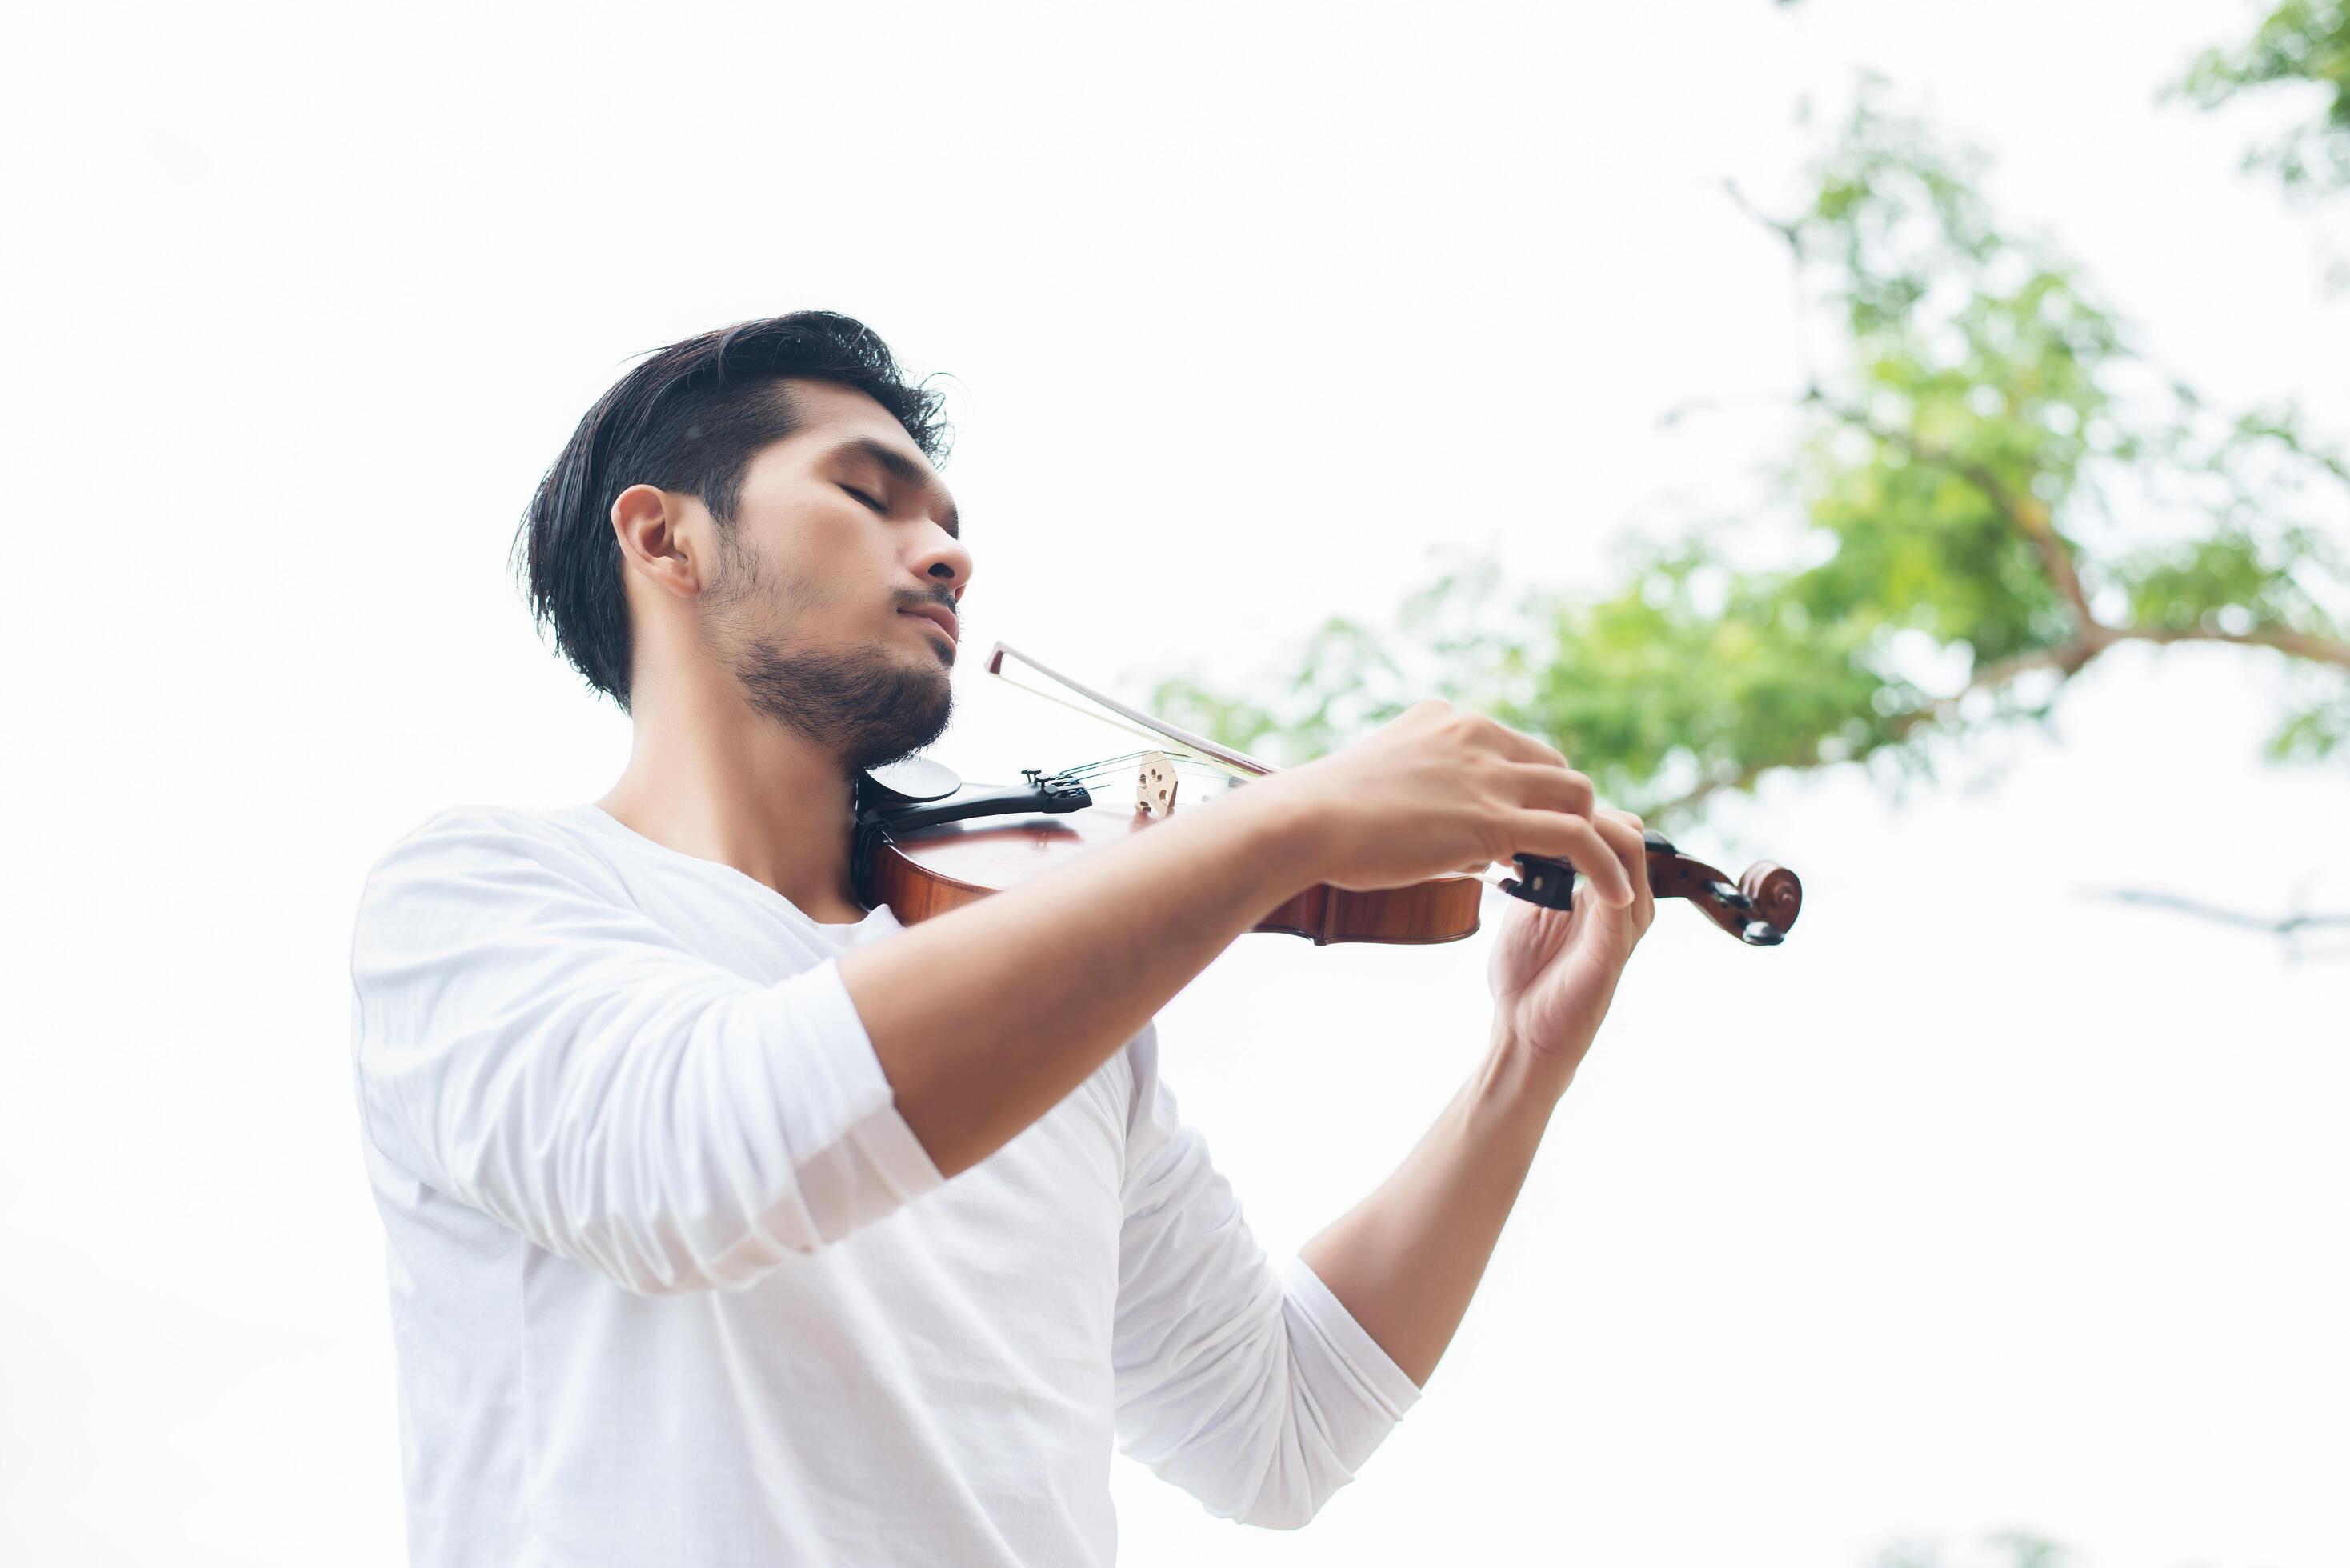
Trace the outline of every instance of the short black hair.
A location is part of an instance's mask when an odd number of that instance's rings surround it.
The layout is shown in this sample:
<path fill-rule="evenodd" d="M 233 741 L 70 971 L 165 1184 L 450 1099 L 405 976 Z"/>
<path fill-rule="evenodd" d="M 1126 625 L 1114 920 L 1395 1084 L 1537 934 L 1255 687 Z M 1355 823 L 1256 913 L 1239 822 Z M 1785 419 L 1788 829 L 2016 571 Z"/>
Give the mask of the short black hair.
<path fill-rule="evenodd" d="M 836 383 L 869 395 L 895 418 L 927 458 L 942 460 L 952 433 L 941 418 L 942 398 L 925 384 L 910 382 L 883 340 L 856 318 L 826 311 L 802 311 L 712 330 L 657 349 L 627 372 L 589 409 L 537 487 L 515 536 L 513 564 L 528 594 L 536 627 L 554 630 L 557 649 L 594 688 L 629 711 L 632 641 L 622 578 L 622 555 L 609 518 L 619 493 L 637 483 L 698 497 L 723 528 L 731 526 L 743 475 L 756 453 L 803 426 L 781 379 L 795 376 Z"/>

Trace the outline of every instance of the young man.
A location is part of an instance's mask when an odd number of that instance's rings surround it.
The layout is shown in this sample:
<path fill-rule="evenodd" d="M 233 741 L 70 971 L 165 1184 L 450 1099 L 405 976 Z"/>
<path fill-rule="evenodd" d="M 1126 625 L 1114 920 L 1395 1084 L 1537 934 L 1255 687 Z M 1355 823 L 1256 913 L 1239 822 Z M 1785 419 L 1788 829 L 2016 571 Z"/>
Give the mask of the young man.
<path fill-rule="evenodd" d="M 1164 823 L 1038 882 L 909 929 L 856 903 L 849 876 L 850 778 L 941 733 L 972 557 L 937 470 L 937 407 L 859 323 L 811 311 L 679 342 L 629 371 L 588 414 L 538 490 L 517 544 L 537 613 L 585 678 L 631 714 L 634 749 L 621 778 L 593 805 L 443 811 L 390 849 L 367 879 L 353 945 L 357 1079 L 368 1170 L 388 1232 L 412 1561 L 436 1568 L 481 1565 L 1107 1564 L 1116 1551 L 1107 1480 L 1113 1441 L 1222 1515 L 1282 1529 L 1305 1523 L 1414 1401 L 1461 1319 L 1542 1136 L 1653 912 L 1637 818 L 1595 807 L 1589 781 L 1542 742 L 1431 701 L 1343 752 Z M 1152 1013 L 1258 918 L 1307 885 L 1397 886 L 1523 851 L 1568 857 L 1588 875 L 1572 916 L 1514 905 L 1494 949 L 1490 1052 L 1402 1167 L 1279 1271 L 1268 1263 L 1163 1080 Z"/>

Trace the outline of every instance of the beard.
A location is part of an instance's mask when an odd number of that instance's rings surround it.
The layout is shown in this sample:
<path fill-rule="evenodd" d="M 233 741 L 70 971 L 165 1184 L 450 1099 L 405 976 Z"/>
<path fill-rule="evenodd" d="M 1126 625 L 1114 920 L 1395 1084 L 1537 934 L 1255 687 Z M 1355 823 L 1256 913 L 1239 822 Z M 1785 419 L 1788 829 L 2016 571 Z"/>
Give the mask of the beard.
<path fill-rule="evenodd" d="M 739 649 L 733 663 L 735 678 L 754 710 L 839 757 L 851 774 L 901 759 L 935 741 L 945 731 L 951 710 L 951 689 L 945 665 L 911 662 L 878 648 L 847 652 L 790 649 L 772 641 L 752 641 Z"/>
<path fill-rule="evenodd" d="M 880 644 L 848 649 L 798 647 L 783 639 L 759 635 L 750 628 L 790 623 L 794 610 L 821 597 L 808 584 L 773 587 L 755 557 L 722 549 L 722 559 L 733 556 L 712 586 L 708 631 L 752 709 L 841 759 L 850 775 L 901 759 L 935 741 L 946 729 L 953 703 L 948 664 L 932 653 L 910 657 Z M 915 605 L 926 598 L 900 596 Z"/>

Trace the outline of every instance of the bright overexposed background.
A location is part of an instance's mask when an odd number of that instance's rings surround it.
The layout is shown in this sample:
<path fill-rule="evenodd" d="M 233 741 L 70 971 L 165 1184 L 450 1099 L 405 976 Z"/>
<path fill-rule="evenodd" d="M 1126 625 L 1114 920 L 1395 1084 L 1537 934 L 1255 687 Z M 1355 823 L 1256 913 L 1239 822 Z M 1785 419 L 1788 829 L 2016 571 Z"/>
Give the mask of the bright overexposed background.
<path fill-rule="evenodd" d="M 0 660 L 0 1561 L 388 1566 L 404 1560 L 385 1281 L 349 1095 L 347 939 L 360 877 L 393 838 L 447 804 L 593 799 L 619 768 L 627 729 L 536 642 L 503 560 L 522 502 L 580 412 L 636 353 L 717 323 L 816 305 L 863 316 L 920 370 L 948 370 L 962 443 L 948 468 L 978 559 L 971 625 L 1128 692 L 1165 668 L 1252 669 L 1331 611 L 1383 612 L 1447 545 L 1494 549 L 1524 581 L 1596 581 L 1622 532 L 1747 495 L 1778 437 L 1766 404 L 1659 430 L 1673 403 L 1793 390 L 1798 342 L 1781 250 L 1721 190 L 1785 195 L 1807 145 L 1791 106 L 1844 94 L 1860 65 L 1999 157 L 1993 199 L 2075 254 L 2161 358 L 2228 401 L 2301 395 L 2324 429 L 2350 433 L 2350 307 L 2321 301 L 2309 228 L 2234 168 L 2253 123 L 2157 107 L 2154 88 L 2253 15 L 2232 4 L 1689 5 L 177 5 L 16 1 L 0 13 L 0 437 L 9 524 Z M 1304 1533 L 1243 1532 L 1121 1461 L 1125 1562 L 1507 1563 L 1856 1568 L 1886 1543 L 2034 1531 L 2105 1566 L 2246 1568 L 2349 1562 L 2350 961 L 2084 893 L 2128 883 L 2258 911 L 2350 908 L 2350 780 L 2257 763 L 2276 670 L 2260 655 L 2132 649 L 2101 660 L 2066 700 L 2057 731 L 1978 746 L 1898 805 L 1851 775 L 1772 781 L 1686 846 L 1796 865 L 1812 904 L 1785 949 L 1756 953 L 1668 906 L 1555 1127 L 1468 1322 L 1419 1408 Z M 1271 1249 L 1292 1248 L 1385 1174 L 1472 1064 L 1483 1041 L 1482 947 L 1339 950 L 1244 940 L 1166 1012 L 1167 1071 Z M 975 776 L 1040 763 L 1031 712 L 964 663 L 962 719 L 938 751 Z"/>

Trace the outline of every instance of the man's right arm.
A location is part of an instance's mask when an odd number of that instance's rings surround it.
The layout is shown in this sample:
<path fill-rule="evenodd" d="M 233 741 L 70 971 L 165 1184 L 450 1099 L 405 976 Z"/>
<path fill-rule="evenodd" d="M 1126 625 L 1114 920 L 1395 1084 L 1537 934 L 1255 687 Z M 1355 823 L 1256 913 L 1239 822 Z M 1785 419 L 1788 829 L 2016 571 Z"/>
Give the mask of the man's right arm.
<path fill-rule="evenodd" d="M 1240 934 L 1313 879 L 1310 844 L 1253 784 L 1211 808 L 1180 814 L 1105 853 L 1082 857 L 1054 875 L 842 955 L 839 971 L 894 1093 L 898 1112 L 946 1178 L 977 1163 L 1064 1098 Z"/>
<path fill-rule="evenodd" d="M 1523 852 L 1570 857 L 1612 904 L 1631 897 L 1619 863 L 1591 826 L 1591 785 L 1543 743 L 1439 703 L 1424 703 L 1353 747 L 1296 771 L 1256 781 L 1210 808 L 1186 813 L 1044 877 L 842 956 L 838 969 L 905 1121 L 944 1177 L 981 1161 L 1066 1096 L 1233 940 L 1288 898 L 1317 881 L 1360 888 L 1397 886 Z"/>
<path fill-rule="evenodd" d="M 613 893 L 599 861 L 494 812 L 446 812 L 395 846 L 370 873 L 353 932 L 355 1067 L 368 1134 L 393 1166 L 492 1215 L 539 1245 L 646 1294 L 744 1284 L 795 1254 L 815 1251 L 991 1153 L 1065 1096 L 1236 935 L 1303 886 L 1388 887 L 1519 850 L 1571 856 L 1600 879 L 1622 870 L 1589 826 L 1589 784 L 1535 741 L 1426 704 L 1353 748 L 1087 856 L 1059 873 L 764 986 L 700 956 Z"/>

